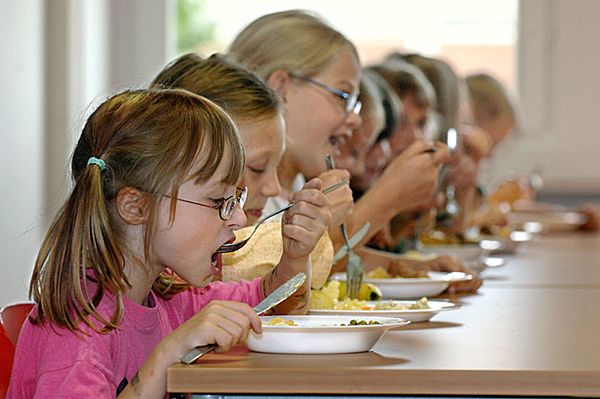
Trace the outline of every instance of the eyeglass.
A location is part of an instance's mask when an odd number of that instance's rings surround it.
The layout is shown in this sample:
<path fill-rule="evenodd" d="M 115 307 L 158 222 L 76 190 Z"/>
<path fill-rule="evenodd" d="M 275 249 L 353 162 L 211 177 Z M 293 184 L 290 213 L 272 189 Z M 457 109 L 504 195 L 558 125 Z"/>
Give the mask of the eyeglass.
<path fill-rule="evenodd" d="M 244 204 L 247 198 L 248 191 L 248 187 L 241 188 L 236 186 L 236 190 L 240 191 L 238 196 L 234 195 L 226 198 L 221 199 L 217 201 L 217 205 L 209 205 L 189 200 L 178 198 L 176 200 L 192 204 L 219 210 L 219 215 L 222 220 L 225 221 L 229 220 L 233 215 L 236 205 L 238 205 L 243 209 Z M 165 197 L 172 198 L 166 194 Z"/>
<path fill-rule="evenodd" d="M 344 109 L 346 113 L 350 113 L 359 114 L 362 107 L 362 105 L 358 98 L 359 92 L 349 93 L 330 86 L 313 79 L 309 77 L 293 74 L 289 75 L 297 79 L 313 84 L 335 95 L 340 98 L 344 101 L 345 105 Z"/>

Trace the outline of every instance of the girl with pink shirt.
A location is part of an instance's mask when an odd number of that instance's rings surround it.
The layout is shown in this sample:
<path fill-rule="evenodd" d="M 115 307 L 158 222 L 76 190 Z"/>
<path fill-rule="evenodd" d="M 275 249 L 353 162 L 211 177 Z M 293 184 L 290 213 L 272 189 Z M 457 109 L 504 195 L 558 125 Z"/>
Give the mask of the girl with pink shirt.
<path fill-rule="evenodd" d="M 195 346 L 216 344 L 222 352 L 245 340 L 251 330 L 261 333 L 260 319 L 250 308 L 297 272 L 310 273 L 309 255 L 329 224 L 331 217 L 327 200 L 320 191 L 321 182 L 315 178 L 290 199 L 296 204 L 287 211 L 282 223 L 285 262 L 263 277 L 250 281 L 210 283 L 211 276 L 220 271 L 221 261 L 216 249 L 234 238 L 233 231 L 247 223 L 242 208 L 246 190 L 237 186 L 243 172 L 244 152 L 238 133 L 230 117 L 211 101 L 183 90 L 136 90 L 115 95 L 99 106 L 86 123 L 72 158 L 73 190 L 47 233 L 38 256 L 30 284 L 30 294 L 37 303 L 19 335 L 8 398 L 56 397 L 67 398 L 95 397 L 100 398 L 163 398 L 166 392 L 166 370 Z M 307 288 L 303 287 L 276 309 L 278 313 L 302 311 L 308 299 Z"/>

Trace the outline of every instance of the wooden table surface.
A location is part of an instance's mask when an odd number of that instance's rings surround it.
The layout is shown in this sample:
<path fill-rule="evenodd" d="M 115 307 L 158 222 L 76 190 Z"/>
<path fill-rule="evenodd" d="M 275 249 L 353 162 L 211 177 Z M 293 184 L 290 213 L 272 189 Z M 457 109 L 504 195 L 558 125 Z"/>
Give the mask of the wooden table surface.
<path fill-rule="evenodd" d="M 505 395 L 600 396 L 600 262 L 600 236 L 571 233 L 541 236 L 517 254 L 509 257 L 506 267 L 484 270 L 486 281 L 478 294 L 457 298 L 463 306 L 459 310 L 439 313 L 431 322 L 414 324 L 386 333 L 371 352 L 354 354 L 324 355 L 283 355 L 254 353 L 241 346 L 226 354 L 211 353 L 194 366 L 174 365 L 168 370 L 168 391 L 205 393 L 310 394 L 380 395 L 385 394 L 454 395 Z"/>

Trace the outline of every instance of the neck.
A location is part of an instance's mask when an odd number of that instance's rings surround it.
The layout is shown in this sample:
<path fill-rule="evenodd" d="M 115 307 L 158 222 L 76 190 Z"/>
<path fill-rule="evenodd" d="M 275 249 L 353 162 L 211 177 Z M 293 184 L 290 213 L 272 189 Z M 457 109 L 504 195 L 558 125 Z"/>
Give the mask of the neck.
<path fill-rule="evenodd" d="M 129 298 L 136 303 L 146 306 L 149 294 L 155 281 L 158 276 L 165 268 L 158 268 L 148 264 L 143 261 L 143 256 L 137 257 L 132 259 L 130 256 L 126 256 L 125 260 L 124 269 L 125 274 L 131 286 L 126 288 L 124 293 Z"/>

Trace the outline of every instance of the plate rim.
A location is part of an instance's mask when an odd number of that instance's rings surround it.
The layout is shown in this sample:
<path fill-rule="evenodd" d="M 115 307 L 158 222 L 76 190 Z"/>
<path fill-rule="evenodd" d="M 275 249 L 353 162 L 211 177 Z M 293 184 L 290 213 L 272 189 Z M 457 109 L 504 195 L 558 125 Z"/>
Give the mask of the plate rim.
<path fill-rule="evenodd" d="M 381 314 L 384 318 L 386 314 L 402 314 L 406 313 L 408 315 L 422 313 L 429 313 L 436 314 L 442 311 L 446 311 L 459 309 L 461 306 L 453 302 L 437 301 L 428 301 L 428 303 L 433 303 L 443 305 L 449 305 L 438 308 L 418 309 L 375 310 L 347 309 L 334 310 L 336 309 L 309 309 L 309 312 L 327 312 L 321 315 L 329 314 L 333 315 L 337 312 L 360 313 L 368 314 L 370 313 Z M 372 301 L 366 301 L 368 304 L 380 302 L 401 302 L 399 303 L 407 302 L 414 303 L 414 300 L 402 300 L 388 299 L 390 300 Z"/>
<path fill-rule="evenodd" d="M 333 325 L 317 326 L 275 326 L 262 324 L 263 332 L 272 332 L 276 331 L 287 332 L 308 332 L 312 331 L 317 332 L 324 332 L 333 331 L 337 332 L 344 331 L 358 331 L 388 329 L 405 326 L 411 323 L 412 321 L 397 317 L 375 316 L 371 318 L 384 319 L 388 319 L 388 323 L 365 325 L 359 325 L 337 326 Z M 317 318 L 315 317 L 326 318 L 342 317 L 346 318 L 351 316 L 337 315 L 275 315 L 271 316 L 259 316 L 261 320 L 276 317 L 280 317 L 288 319 L 292 318 Z"/>

